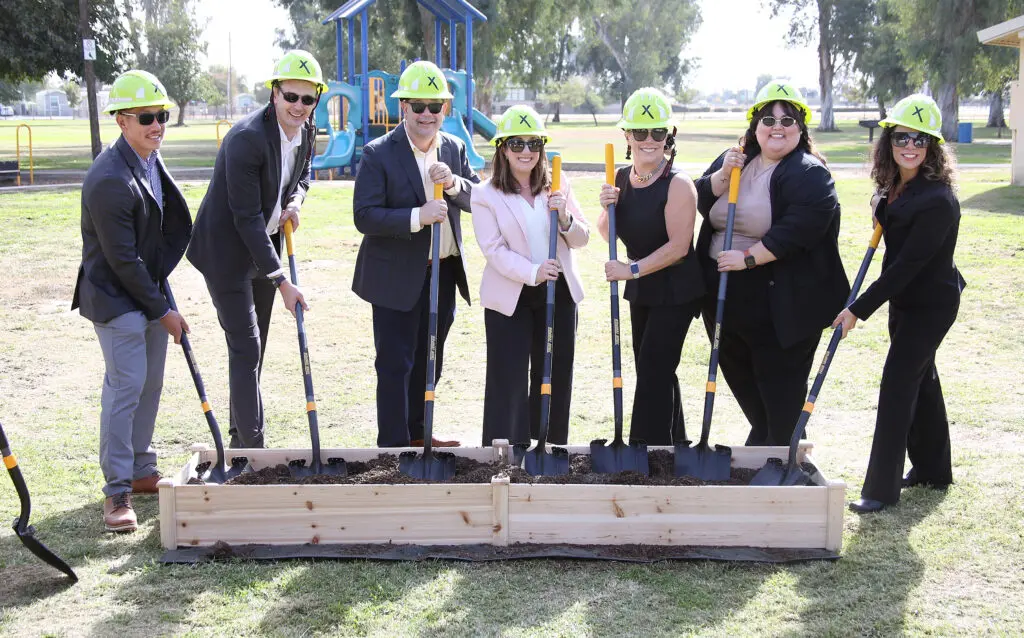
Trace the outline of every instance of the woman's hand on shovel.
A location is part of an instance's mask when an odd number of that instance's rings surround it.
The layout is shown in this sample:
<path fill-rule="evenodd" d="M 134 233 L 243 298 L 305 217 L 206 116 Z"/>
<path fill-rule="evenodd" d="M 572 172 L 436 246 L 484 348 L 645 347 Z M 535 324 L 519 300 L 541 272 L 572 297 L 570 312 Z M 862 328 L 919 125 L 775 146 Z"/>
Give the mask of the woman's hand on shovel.
<path fill-rule="evenodd" d="M 280 287 L 282 298 L 286 307 L 294 317 L 296 313 L 296 305 L 299 303 L 304 311 L 309 311 L 309 306 L 305 301 L 301 290 L 295 286 L 289 281 L 285 281 Z"/>
<path fill-rule="evenodd" d="M 847 307 L 838 314 L 832 325 L 833 329 L 842 325 L 843 332 L 842 333 L 843 339 L 847 336 L 849 332 L 855 328 L 858 319 Z"/>

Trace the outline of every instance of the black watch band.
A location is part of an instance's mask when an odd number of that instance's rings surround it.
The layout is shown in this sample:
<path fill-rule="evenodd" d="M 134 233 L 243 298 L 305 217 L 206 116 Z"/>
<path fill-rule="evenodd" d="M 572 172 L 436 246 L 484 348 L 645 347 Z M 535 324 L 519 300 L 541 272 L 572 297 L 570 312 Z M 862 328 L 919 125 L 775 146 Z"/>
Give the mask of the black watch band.
<path fill-rule="evenodd" d="M 755 257 L 747 251 L 744 251 L 744 263 L 746 268 L 749 269 L 755 268 L 757 265 Z"/>
<path fill-rule="evenodd" d="M 287 280 L 283 274 L 280 274 L 271 278 L 271 281 L 276 288 L 280 288 Z"/>

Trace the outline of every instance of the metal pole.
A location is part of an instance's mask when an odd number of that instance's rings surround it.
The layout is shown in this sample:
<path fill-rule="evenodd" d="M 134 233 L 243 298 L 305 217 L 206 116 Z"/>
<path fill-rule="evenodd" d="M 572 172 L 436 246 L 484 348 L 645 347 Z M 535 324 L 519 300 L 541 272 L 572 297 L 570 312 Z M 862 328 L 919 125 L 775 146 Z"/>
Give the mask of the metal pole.
<path fill-rule="evenodd" d="M 435 25 L 435 63 L 438 67 L 442 67 L 442 36 L 441 17 L 435 17 L 434 27 Z"/>
<path fill-rule="evenodd" d="M 449 66 L 453 71 L 457 70 L 457 23 L 454 19 L 449 22 L 449 57 L 450 61 Z"/>
<path fill-rule="evenodd" d="M 353 85 L 355 85 L 355 45 L 354 17 L 349 17 L 348 22 L 348 82 Z"/>
<path fill-rule="evenodd" d="M 362 79 L 361 83 L 363 134 L 363 144 L 369 143 L 369 104 L 368 51 L 368 16 L 365 8 L 361 13 L 360 28 L 361 26 L 361 57 Z"/>
<path fill-rule="evenodd" d="M 465 19 L 466 37 L 466 52 L 465 50 L 467 79 L 466 88 L 467 98 L 466 111 L 465 115 L 470 144 L 472 144 L 473 128 L 473 121 L 472 112 L 474 107 L 473 94 L 473 60 L 472 17 L 468 14 Z"/>
<path fill-rule="evenodd" d="M 336 77 L 338 81 L 344 81 L 343 62 L 343 44 L 342 46 L 343 32 L 342 25 L 340 19 L 335 20 L 336 29 Z"/>
<path fill-rule="evenodd" d="M 96 80 L 92 60 L 84 59 L 84 77 L 87 89 L 87 98 L 90 122 L 91 152 L 94 160 L 102 150 L 102 144 L 100 136 L 98 109 L 95 84 Z M 80 27 L 82 40 L 92 40 L 93 36 L 89 22 L 89 5 L 88 0 L 79 0 Z M 83 59 L 85 57 L 83 47 Z"/>

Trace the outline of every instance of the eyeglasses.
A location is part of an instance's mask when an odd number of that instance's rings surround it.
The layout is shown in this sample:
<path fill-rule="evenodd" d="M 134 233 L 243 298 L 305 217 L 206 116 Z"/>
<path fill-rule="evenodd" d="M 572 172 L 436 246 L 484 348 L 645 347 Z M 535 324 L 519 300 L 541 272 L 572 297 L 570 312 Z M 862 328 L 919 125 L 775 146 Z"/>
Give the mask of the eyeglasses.
<path fill-rule="evenodd" d="M 912 139 L 915 148 L 924 148 L 930 143 L 931 136 L 927 134 L 919 132 L 894 132 L 891 136 L 892 145 L 898 147 L 902 148 L 907 146 Z"/>
<path fill-rule="evenodd" d="M 520 138 L 512 138 L 506 140 L 503 145 L 509 149 L 512 153 L 520 153 L 526 148 L 528 148 L 530 152 L 539 152 L 543 150 L 545 143 L 543 139 L 534 139 L 527 141 Z"/>
<path fill-rule="evenodd" d="M 166 110 L 163 110 L 156 113 L 145 113 L 137 114 L 135 113 L 121 112 L 122 115 L 133 117 L 138 119 L 139 124 L 142 126 L 149 126 L 153 124 L 154 120 L 161 124 L 166 124 L 169 120 L 170 116 L 170 112 Z"/>
<path fill-rule="evenodd" d="M 773 116 L 763 116 L 760 121 L 764 126 L 769 128 L 773 127 L 778 123 L 782 125 L 785 128 L 792 127 L 796 122 L 796 118 L 789 116 L 784 116 L 780 118 L 777 118 Z"/>
<path fill-rule="evenodd" d="M 640 142 L 644 141 L 648 138 L 648 134 L 655 142 L 662 142 L 668 137 L 668 130 L 665 128 L 658 128 L 656 129 L 631 129 L 630 133 L 634 140 Z"/>
<path fill-rule="evenodd" d="M 317 100 L 317 97 L 312 95 L 301 95 L 291 92 L 287 92 L 281 91 L 281 95 L 284 100 L 289 103 L 296 103 L 301 99 L 302 104 L 306 106 L 311 106 L 315 104 Z"/>
<path fill-rule="evenodd" d="M 421 114 L 427 109 L 432 114 L 436 114 L 440 113 L 443 107 L 443 102 L 431 102 L 427 103 L 423 102 L 408 102 L 410 109 L 416 114 Z"/>

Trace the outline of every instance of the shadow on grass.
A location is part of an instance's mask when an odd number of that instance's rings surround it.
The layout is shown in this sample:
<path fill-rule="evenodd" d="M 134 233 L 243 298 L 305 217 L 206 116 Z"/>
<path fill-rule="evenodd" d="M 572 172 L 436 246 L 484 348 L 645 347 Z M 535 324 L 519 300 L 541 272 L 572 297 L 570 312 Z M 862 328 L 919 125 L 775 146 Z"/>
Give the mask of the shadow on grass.
<path fill-rule="evenodd" d="M 1024 215 L 1024 210 L 1021 205 L 1024 200 L 1024 187 L 1016 186 L 1002 186 L 987 190 L 967 198 L 961 202 L 962 208 L 975 210 L 984 213 L 999 213 L 1019 216 Z"/>

